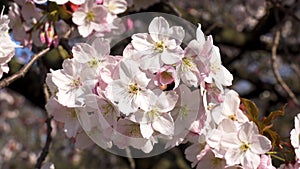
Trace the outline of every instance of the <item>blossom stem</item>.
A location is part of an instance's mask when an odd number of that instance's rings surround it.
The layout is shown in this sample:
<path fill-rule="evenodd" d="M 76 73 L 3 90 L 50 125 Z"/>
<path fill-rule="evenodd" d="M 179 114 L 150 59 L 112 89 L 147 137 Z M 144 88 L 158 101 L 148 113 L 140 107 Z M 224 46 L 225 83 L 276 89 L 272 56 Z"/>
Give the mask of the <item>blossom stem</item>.
<path fill-rule="evenodd" d="M 281 161 L 285 162 L 286 160 L 283 158 L 277 155 L 276 156 L 277 152 L 267 152 L 266 154 L 270 155 L 275 158 Z"/>

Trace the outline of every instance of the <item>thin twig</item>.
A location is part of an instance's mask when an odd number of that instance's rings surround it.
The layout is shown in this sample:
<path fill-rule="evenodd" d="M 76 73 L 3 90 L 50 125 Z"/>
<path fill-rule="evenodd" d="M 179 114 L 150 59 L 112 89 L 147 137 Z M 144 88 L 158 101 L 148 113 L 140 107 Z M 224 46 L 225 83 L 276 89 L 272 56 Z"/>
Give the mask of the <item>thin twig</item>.
<path fill-rule="evenodd" d="M 299 100 L 297 99 L 295 95 L 289 87 L 282 78 L 278 70 L 277 59 L 277 48 L 279 44 L 280 35 L 280 31 L 278 30 L 275 35 L 272 47 L 272 55 L 271 59 L 272 69 L 275 77 L 277 81 L 286 92 L 288 95 L 293 101 L 297 106 L 300 106 Z"/>
<path fill-rule="evenodd" d="M 135 162 L 133 158 L 132 157 L 131 152 L 129 148 L 127 148 L 125 149 L 128 160 L 130 164 L 130 167 L 131 169 L 135 169 Z"/>
<path fill-rule="evenodd" d="M 20 78 L 25 76 L 25 75 L 36 60 L 38 59 L 50 50 L 50 48 L 47 48 L 41 51 L 37 54 L 33 56 L 31 60 L 25 65 L 16 73 L 6 78 L 1 80 L 0 83 L 0 89 L 1 89 L 9 85 L 16 80 Z"/>
<path fill-rule="evenodd" d="M 44 160 L 45 160 L 49 152 L 50 145 L 52 140 L 51 133 L 52 132 L 51 121 L 53 117 L 51 116 L 47 118 L 45 122 L 47 126 L 47 138 L 45 144 L 39 157 L 37 160 L 37 162 L 35 166 L 35 169 L 40 169 Z"/>
<path fill-rule="evenodd" d="M 49 152 L 50 145 L 52 140 L 51 133 L 52 132 L 51 121 L 53 117 L 47 113 L 45 115 L 47 118 L 45 122 L 47 126 L 47 135 L 46 142 L 39 157 L 35 166 L 35 169 L 40 169 L 44 160 L 45 160 Z M 46 99 L 47 103 L 50 98 L 50 96 L 47 85 L 45 83 L 43 86 L 44 96 L 45 94 L 45 101 Z"/>

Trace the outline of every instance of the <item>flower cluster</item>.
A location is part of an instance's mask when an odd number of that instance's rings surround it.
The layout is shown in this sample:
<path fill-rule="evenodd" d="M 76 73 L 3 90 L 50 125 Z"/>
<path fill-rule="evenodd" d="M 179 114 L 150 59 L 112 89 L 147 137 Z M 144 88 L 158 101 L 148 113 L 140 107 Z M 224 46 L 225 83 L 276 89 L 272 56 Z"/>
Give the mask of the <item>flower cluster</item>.
<path fill-rule="evenodd" d="M 259 134 L 258 128 L 255 123 L 251 122 L 240 108 L 240 100 L 238 94 L 234 91 L 225 88 L 231 85 L 233 78 L 231 74 L 222 64 L 218 47 L 214 46 L 211 36 L 205 37 L 199 24 L 196 34 L 196 39 L 190 41 L 184 49 L 180 46 L 186 33 L 181 26 L 170 26 L 164 17 L 155 17 L 151 22 L 148 29 L 149 33 L 139 33 L 132 35 L 132 40 L 123 51 L 123 56 L 111 56 L 109 42 L 101 38 L 97 38 L 88 43 L 78 43 L 72 48 L 73 59 L 66 59 L 63 64 L 63 69 L 53 70 L 48 74 L 47 83 L 52 92 L 53 96 L 47 105 L 47 110 L 52 113 L 55 119 L 64 123 L 67 137 L 76 137 L 77 141 L 83 139 L 83 130 L 99 145 L 104 148 L 110 148 L 114 145 L 121 149 L 131 146 L 146 153 L 150 153 L 156 144 L 163 142 L 166 148 L 176 146 L 187 140 L 193 143 L 185 152 L 187 159 L 193 162 L 192 166 L 199 168 L 205 164 L 217 168 L 222 168 L 226 166 L 250 168 L 256 168 L 260 165 L 262 156 L 271 149 L 271 141 L 266 137 Z"/>
<path fill-rule="evenodd" d="M 64 123 L 68 137 L 75 137 L 81 129 L 77 117 L 81 120 L 84 131 L 96 130 L 101 134 L 101 142 L 109 147 L 113 144 L 123 148 L 130 145 L 149 153 L 159 137 L 168 140 L 167 146 L 177 145 L 184 140 L 184 136 L 191 127 L 191 123 L 199 116 L 205 116 L 204 104 L 200 104 L 204 95 L 205 85 L 205 80 L 209 81 L 212 86 L 221 79 L 216 78 L 213 76 L 224 71 L 224 78 L 231 82 L 232 76 L 221 64 L 217 65 L 210 64 L 210 61 L 216 57 L 220 57 L 212 43 L 211 38 L 206 40 L 200 28 L 197 29 L 198 39 L 191 42 L 186 49 L 182 49 L 180 45 L 185 35 L 183 28 L 178 26 L 170 27 L 167 21 L 161 17 L 155 17 L 149 26 L 149 33 L 141 33 L 132 35 L 132 42 L 123 50 L 123 56 L 109 56 L 110 48 L 109 42 L 98 37 L 90 43 L 77 43 L 72 50 L 74 58 L 65 60 L 63 64 L 63 69 L 52 71 L 47 78 L 47 83 L 54 95 L 47 106 L 49 112 L 53 112 L 54 118 Z M 210 67 L 206 68 L 200 67 L 200 64 L 212 66 L 215 70 L 211 71 Z M 214 93 L 221 92 L 217 87 Z M 125 136 L 122 142 L 118 138 Z M 57 109 L 66 110 L 57 112 Z M 218 87 L 223 88 L 223 83 Z M 191 95 L 195 96 L 192 100 Z"/>
<path fill-rule="evenodd" d="M 78 27 L 79 34 L 83 36 L 83 37 L 87 37 L 89 35 L 94 31 L 98 32 L 102 34 L 106 32 L 111 32 L 112 29 L 117 29 L 117 26 L 113 24 L 113 21 L 117 18 L 117 14 L 123 13 L 127 8 L 127 2 L 124 0 L 104 0 L 100 2 L 99 1 L 91 0 L 87 0 L 86 2 L 73 13 L 73 17 L 72 20 Z"/>
<path fill-rule="evenodd" d="M 49 47 L 53 45 L 57 48 L 60 38 L 63 38 L 67 34 L 71 34 L 76 37 L 80 36 L 85 38 L 94 33 L 97 33 L 97 36 L 103 36 L 110 33 L 112 34 L 113 30 L 121 31 L 121 27 L 125 26 L 115 22 L 114 21 L 118 18 L 117 15 L 126 11 L 128 5 L 126 0 L 51 0 L 14 0 L 15 2 L 11 4 L 8 16 L 11 20 L 10 25 L 15 40 L 21 42 L 22 46 L 26 46 L 31 49 L 33 45 L 39 47 L 45 45 Z M 44 6 L 51 6 L 45 15 L 42 15 L 43 12 L 46 12 Z M 66 20 L 70 20 L 73 24 L 67 24 Z M 72 26 L 76 29 L 71 29 Z"/>

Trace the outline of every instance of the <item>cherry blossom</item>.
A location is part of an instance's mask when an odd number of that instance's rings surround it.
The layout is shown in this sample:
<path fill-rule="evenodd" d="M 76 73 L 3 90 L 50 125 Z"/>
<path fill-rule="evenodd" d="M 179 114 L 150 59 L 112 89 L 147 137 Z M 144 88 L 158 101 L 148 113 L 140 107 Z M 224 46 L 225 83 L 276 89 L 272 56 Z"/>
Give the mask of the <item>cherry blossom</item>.
<path fill-rule="evenodd" d="M 78 24 L 78 30 L 81 36 L 86 37 L 92 33 L 94 29 L 96 31 L 101 31 L 103 28 L 102 24 L 106 24 L 106 19 L 108 12 L 106 8 L 104 6 L 96 4 L 93 0 L 87 0 L 84 4 L 73 13 L 73 17 L 72 20 L 77 26 Z"/>
<path fill-rule="evenodd" d="M 52 97 L 48 102 L 45 107 L 48 112 L 52 115 L 55 120 L 60 122 L 64 123 L 64 130 L 67 136 L 67 137 L 71 138 L 73 137 L 75 138 L 79 129 L 80 129 L 80 125 L 78 120 L 77 117 L 76 112 L 74 108 L 69 108 L 60 104 L 56 98 Z"/>
<path fill-rule="evenodd" d="M 134 118 L 140 125 L 140 130 L 143 137 L 149 139 L 155 131 L 167 136 L 172 136 L 174 133 L 174 122 L 170 112 L 174 107 L 177 101 L 178 97 L 178 96 L 175 91 L 171 91 L 169 92 L 163 92 L 158 96 L 154 96 L 151 100 L 149 111 L 139 111 L 135 112 L 132 118 Z"/>
<path fill-rule="evenodd" d="M 238 93 L 233 90 L 230 90 L 225 92 L 224 101 L 219 105 L 212 109 L 212 116 L 215 122 L 218 124 L 224 119 L 230 119 L 234 121 L 236 121 L 240 123 L 244 123 L 244 122 L 248 121 L 248 119 L 246 115 L 239 109 L 240 103 L 240 101 Z"/>
<path fill-rule="evenodd" d="M 294 162 L 296 163 L 291 163 L 281 164 L 278 169 L 299 169 L 300 165 L 299 161 Z"/>
<path fill-rule="evenodd" d="M 100 69 L 102 70 L 101 73 L 104 73 L 104 63 L 103 65 L 104 60 L 110 58 L 106 56 L 108 56 L 110 51 L 110 47 L 109 42 L 105 40 L 100 38 L 97 38 L 90 43 L 92 44 L 82 43 L 78 43 L 72 48 L 72 52 L 74 57 L 74 61 L 78 62 L 79 64 L 83 66 L 82 70 L 86 72 L 86 74 L 89 74 L 90 78 L 94 77 L 95 78 L 102 76 L 98 73 L 100 73 Z M 104 79 L 108 79 L 106 78 L 104 77 Z"/>
<path fill-rule="evenodd" d="M 210 83 L 214 82 L 217 87 L 222 91 L 223 91 L 223 86 L 231 86 L 232 84 L 233 77 L 231 73 L 222 65 L 221 60 L 220 52 L 218 47 L 214 46 L 212 50 L 212 55 L 210 61 L 210 71 L 209 76 L 204 80 L 208 83 Z"/>
<path fill-rule="evenodd" d="M 180 77 L 183 82 L 189 86 L 193 86 L 196 87 L 201 84 L 203 88 L 203 83 L 204 78 L 208 76 L 210 70 L 209 65 L 209 60 L 211 57 L 212 45 L 213 47 L 212 41 L 212 37 L 208 36 L 206 41 L 204 34 L 201 29 L 201 25 L 199 24 L 197 29 L 196 32 L 196 40 L 194 40 L 190 41 L 187 47 L 185 48 L 184 53 L 184 57 L 183 57 L 181 62 L 177 67 L 178 74 L 180 74 Z"/>
<path fill-rule="evenodd" d="M 295 128 L 291 130 L 290 135 L 291 143 L 292 145 L 295 149 L 296 158 L 299 159 L 300 159 L 300 137 L 299 139 L 300 133 L 300 114 L 298 114 L 294 119 L 294 124 Z"/>
<path fill-rule="evenodd" d="M 170 27 L 167 21 L 162 17 L 155 17 L 151 22 L 148 29 L 150 34 L 146 33 L 140 33 L 132 35 L 132 44 L 135 49 L 143 55 L 141 59 L 141 68 L 151 70 L 155 72 L 164 64 L 168 64 L 169 65 L 174 64 L 180 61 L 183 56 L 183 51 L 180 45 L 184 37 L 184 31 L 182 27 L 176 26 Z"/>
<path fill-rule="evenodd" d="M 15 48 L 19 46 L 14 43 L 11 39 L 8 33 L 9 29 L 9 25 L 8 25 L 10 21 L 8 18 L 8 16 L 3 14 L 4 10 L 4 7 L 3 9 L 0 16 L 0 78 L 2 78 L 3 74 L 4 73 L 8 73 L 9 69 L 8 65 L 7 65 L 10 60 L 11 60 L 15 53 Z"/>
<path fill-rule="evenodd" d="M 179 98 L 176 104 L 175 109 L 171 111 L 172 116 L 174 119 L 174 127 L 175 127 L 174 131 L 174 135 L 171 141 L 167 142 L 166 147 L 172 147 L 176 145 L 176 146 L 183 142 L 190 131 L 190 130 L 194 130 L 191 132 L 194 132 L 199 129 L 197 133 L 201 134 L 201 129 L 203 128 L 206 114 L 204 110 L 205 109 L 200 108 L 203 106 L 202 103 L 199 89 L 191 91 L 186 85 L 183 84 L 182 83 L 176 91 L 179 93 Z M 196 128 L 196 122 L 198 126 Z M 194 127 L 195 130 L 191 129 Z"/>
<path fill-rule="evenodd" d="M 129 60 L 125 60 L 120 62 L 119 72 L 120 76 L 120 79 L 117 79 L 108 84 L 106 91 L 107 91 L 107 97 L 117 104 L 119 110 L 127 116 L 132 113 L 140 109 L 147 111 L 150 109 L 150 99 L 153 94 L 152 90 L 146 89 L 150 79 L 147 78 L 145 73 L 141 72 L 137 66 L 138 65 L 135 61 Z"/>
<path fill-rule="evenodd" d="M 107 8 L 109 12 L 116 15 L 117 14 L 119 14 L 125 12 L 127 8 L 127 4 L 126 0 L 104 0 L 103 3 L 103 5 Z"/>
<path fill-rule="evenodd" d="M 131 146 L 146 153 L 147 153 L 151 152 L 155 143 L 157 143 L 157 138 L 156 140 L 153 136 L 148 139 L 143 138 L 142 134 L 141 133 L 139 124 L 126 119 L 120 119 L 118 123 L 118 125 L 116 131 L 113 136 L 112 139 L 113 140 L 115 145 L 119 147 L 121 149 L 123 149 L 129 146 Z"/>
<path fill-rule="evenodd" d="M 237 122 L 227 119 L 225 119 L 221 121 L 221 122 L 216 128 L 212 127 L 209 132 L 206 133 L 206 140 L 207 144 L 211 147 L 214 152 L 215 155 L 220 158 L 224 158 L 224 156 L 226 152 L 228 147 L 222 144 L 222 141 L 224 137 L 229 137 L 227 138 L 234 137 L 237 135 L 239 129 L 237 124 L 236 124 Z"/>
<path fill-rule="evenodd" d="M 268 138 L 264 136 L 259 134 L 257 126 L 252 122 L 245 122 L 241 127 L 238 132 L 236 136 L 232 135 L 224 135 L 222 139 L 221 144 L 227 148 L 224 158 L 225 158 L 227 164 L 230 165 L 241 164 L 244 168 L 249 169 L 257 168 L 259 166 L 260 162 L 260 155 L 265 153 L 269 151 L 271 148 L 271 142 Z"/>
<path fill-rule="evenodd" d="M 52 71 L 52 79 L 53 83 L 57 86 L 58 90 L 58 92 L 56 93 L 59 103 L 65 106 L 72 107 L 77 107 L 82 105 L 82 101 L 81 103 L 77 98 L 82 92 L 83 81 L 86 76 L 81 75 L 82 71 L 82 65 L 70 59 L 66 59 L 63 64 L 63 69 Z"/>
<path fill-rule="evenodd" d="M 86 2 L 86 1 L 90 1 L 88 0 L 48 0 L 54 2 L 55 2 L 60 5 L 64 4 L 68 2 L 70 2 L 77 5 L 80 5 Z"/>
<path fill-rule="evenodd" d="M 161 67 L 156 74 L 155 85 L 159 86 L 162 90 L 166 89 L 168 85 L 174 85 L 173 89 L 177 88 L 179 84 L 180 80 L 174 67 L 166 65 L 166 66 Z"/>
<path fill-rule="evenodd" d="M 48 2 L 48 0 L 33 0 L 34 2 L 38 4 L 42 4 Z"/>
<path fill-rule="evenodd" d="M 272 160 L 270 155 L 261 155 L 260 164 L 258 167 L 258 169 L 276 169 L 272 164 Z"/>

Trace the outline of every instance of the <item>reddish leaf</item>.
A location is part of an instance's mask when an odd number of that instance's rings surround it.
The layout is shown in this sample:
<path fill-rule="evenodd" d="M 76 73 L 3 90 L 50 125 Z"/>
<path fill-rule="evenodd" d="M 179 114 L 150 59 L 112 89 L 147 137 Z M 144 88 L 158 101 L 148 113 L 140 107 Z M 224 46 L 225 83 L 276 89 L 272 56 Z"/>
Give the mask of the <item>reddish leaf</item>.
<path fill-rule="evenodd" d="M 274 111 L 269 114 L 269 116 L 264 119 L 263 118 L 263 123 L 266 125 L 271 125 L 272 123 L 272 121 L 281 116 L 284 116 L 285 113 L 285 109 L 286 105 L 284 105 L 281 110 Z"/>
<path fill-rule="evenodd" d="M 244 106 L 244 107 L 246 114 L 251 122 L 252 121 L 253 121 L 257 123 L 258 121 L 259 111 L 256 105 L 253 101 L 243 98 L 241 98 L 241 101 Z"/>

